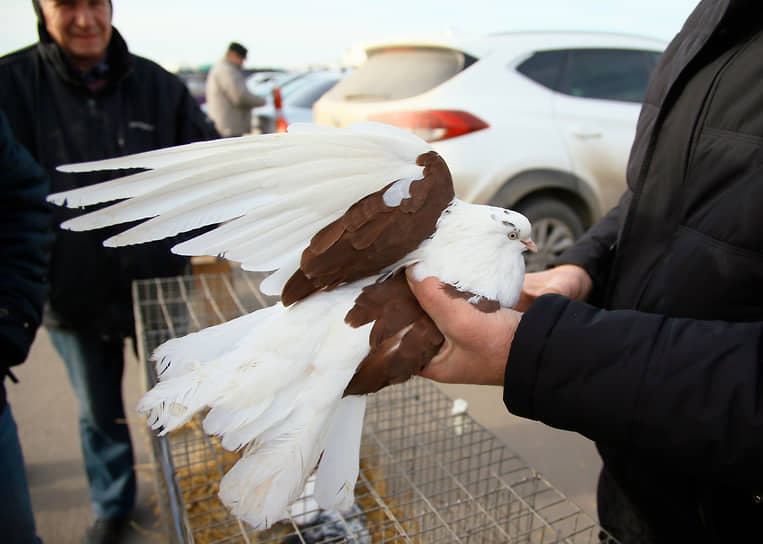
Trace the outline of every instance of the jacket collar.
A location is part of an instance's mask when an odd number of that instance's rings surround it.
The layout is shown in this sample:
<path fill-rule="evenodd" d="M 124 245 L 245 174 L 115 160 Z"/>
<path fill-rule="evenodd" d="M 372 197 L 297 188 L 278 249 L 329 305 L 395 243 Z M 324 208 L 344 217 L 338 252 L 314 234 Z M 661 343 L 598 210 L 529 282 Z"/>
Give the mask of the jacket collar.
<path fill-rule="evenodd" d="M 74 65 L 69 57 L 52 39 L 47 32 L 40 31 L 40 39 L 37 46 L 44 61 L 51 66 L 60 78 L 69 84 L 78 87 L 87 88 L 89 80 L 95 77 L 105 77 L 105 83 L 98 89 L 98 93 L 112 87 L 132 71 L 133 63 L 132 56 L 129 51 L 126 43 L 116 28 L 112 27 L 112 35 L 105 58 L 95 67 L 86 74 Z"/>

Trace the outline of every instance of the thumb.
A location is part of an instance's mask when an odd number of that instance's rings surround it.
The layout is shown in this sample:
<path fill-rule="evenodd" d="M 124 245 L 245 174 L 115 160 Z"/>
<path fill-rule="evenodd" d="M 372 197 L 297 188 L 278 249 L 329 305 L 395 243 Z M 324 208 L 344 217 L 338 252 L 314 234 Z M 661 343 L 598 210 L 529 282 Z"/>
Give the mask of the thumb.
<path fill-rule="evenodd" d="M 408 283 L 411 290 L 422 308 L 439 329 L 446 337 L 456 329 L 467 326 L 474 308 L 465 298 L 451 296 L 446 294 L 443 283 L 437 278 L 432 276 L 421 279 L 417 272 L 409 267 L 406 271 Z"/>
<path fill-rule="evenodd" d="M 418 301 L 421 307 L 444 336 L 444 341 L 438 354 L 420 371 L 420 375 L 436 381 L 449 381 L 442 377 L 439 371 L 441 367 L 438 363 L 449 356 L 453 348 L 451 341 L 443 331 L 448 329 L 439 318 L 443 315 L 447 316 L 442 299 L 442 283 L 434 276 L 427 277 L 419 281 L 412 267 L 407 267 L 406 276 L 410 289 Z"/>
<path fill-rule="evenodd" d="M 425 312 L 431 316 L 433 314 L 437 315 L 441 305 L 441 297 L 438 296 L 442 286 L 440 280 L 433 276 L 427 277 L 421 280 L 417 279 L 416 274 L 413 269 L 415 267 L 408 267 L 406 270 L 406 275 L 409 287 Z"/>

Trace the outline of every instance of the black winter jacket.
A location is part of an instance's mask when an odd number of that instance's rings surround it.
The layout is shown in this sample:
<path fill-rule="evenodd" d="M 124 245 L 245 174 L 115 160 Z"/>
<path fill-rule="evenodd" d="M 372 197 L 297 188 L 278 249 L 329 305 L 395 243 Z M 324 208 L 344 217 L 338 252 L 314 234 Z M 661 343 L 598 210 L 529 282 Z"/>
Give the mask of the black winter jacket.
<path fill-rule="evenodd" d="M 0 110 L 0 414 L 4 409 L 6 401 L 4 383 L 9 367 L 22 363 L 26 357 L 40 322 L 46 289 L 45 278 L 53 236 L 50 229 L 51 210 L 45 201 L 49 187 L 49 181 L 45 172 L 14 138 L 4 114 Z"/>
<path fill-rule="evenodd" d="M 180 80 L 149 60 L 131 54 L 115 28 L 107 56 L 106 85 L 92 92 L 79 72 L 46 33 L 41 32 L 40 43 L 0 58 L 0 108 L 5 109 L 16 136 L 50 174 L 54 192 L 94 183 L 118 175 L 114 173 L 66 174 L 54 170 L 60 164 L 118 156 L 211 138 L 218 136 Z M 187 265 L 186 260 L 170 254 L 168 241 L 119 249 L 103 248 L 101 243 L 110 233 L 102 231 L 79 233 L 57 230 L 51 263 L 51 291 L 43 322 L 48 326 L 97 332 L 105 336 L 123 337 L 132 334 L 133 328 L 130 290 L 132 279 L 181 274 Z M 55 224 L 82 211 L 56 209 Z"/>
<path fill-rule="evenodd" d="M 564 429 L 577 431 L 596 441 L 606 467 L 658 542 L 730 542 L 763 540 L 763 346 L 763 61 L 762 26 L 758 1 L 703 0 L 663 55 L 647 90 L 628 167 L 628 190 L 619 204 L 559 260 L 583 266 L 594 280 L 598 308 L 554 295 L 543 296 L 524 314 L 513 343 L 507 367 L 504 400 L 510 411 Z"/>

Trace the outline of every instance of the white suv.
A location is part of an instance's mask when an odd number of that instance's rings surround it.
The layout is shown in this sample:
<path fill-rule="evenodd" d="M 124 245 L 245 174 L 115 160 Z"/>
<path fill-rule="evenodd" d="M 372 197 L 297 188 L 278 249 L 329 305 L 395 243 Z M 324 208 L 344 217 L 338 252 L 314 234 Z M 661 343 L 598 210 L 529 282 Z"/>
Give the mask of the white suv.
<path fill-rule="evenodd" d="M 528 269 L 540 269 L 567 247 L 617 201 L 625 186 L 625 168 L 644 91 L 649 77 L 666 43 L 657 40 L 621 34 L 582 32 L 516 32 L 478 38 L 376 43 L 366 49 L 367 61 L 325 95 L 313 106 L 315 123 L 342 126 L 361 120 L 375 120 L 407 128 L 429 141 L 445 159 L 453 175 L 457 195 L 467 201 L 511 207 L 526 214 L 533 223 L 533 236 L 540 250 L 528 259 Z"/>

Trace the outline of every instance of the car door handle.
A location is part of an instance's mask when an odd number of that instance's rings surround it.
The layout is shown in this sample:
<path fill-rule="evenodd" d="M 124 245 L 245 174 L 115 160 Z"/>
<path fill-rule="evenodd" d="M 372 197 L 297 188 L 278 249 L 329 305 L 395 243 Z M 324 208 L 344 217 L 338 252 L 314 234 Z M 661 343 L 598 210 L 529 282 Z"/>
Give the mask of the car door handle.
<path fill-rule="evenodd" d="M 581 140 L 597 139 L 603 136 L 602 132 L 588 127 L 580 127 L 572 130 L 572 134 L 577 138 Z"/>

